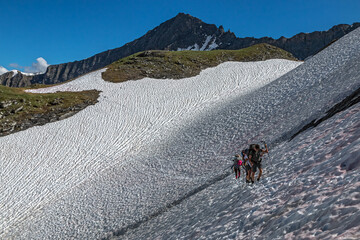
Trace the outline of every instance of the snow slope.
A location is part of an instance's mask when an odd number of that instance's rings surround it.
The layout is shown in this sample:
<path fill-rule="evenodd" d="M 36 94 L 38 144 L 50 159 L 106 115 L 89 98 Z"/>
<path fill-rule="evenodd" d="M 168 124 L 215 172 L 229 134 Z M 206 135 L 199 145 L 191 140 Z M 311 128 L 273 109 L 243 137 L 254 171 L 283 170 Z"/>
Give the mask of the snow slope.
<path fill-rule="evenodd" d="M 360 183 L 359 168 L 347 172 L 343 162 L 360 161 L 360 104 L 338 114 L 333 118 L 323 123 L 316 128 L 306 132 L 292 141 L 282 143 L 271 150 L 271 159 L 264 159 L 267 163 L 264 172 L 265 177 L 254 185 L 245 185 L 244 180 L 235 180 L 233 174 L 222 181 L 218 181 L 197 194 L 188 198 L 157 217 L 140 225 L 134 229 L 129 228 L 127 232 L 115 231 L 112 239 L 360 239 Z"/>
<path fill-rule="evenodd" d="M 238 99 L 206 116 L 184 132 L 193 133 L 194 140 L 184 149 L 200 149 L 200 144 L 206 144 L 208 148 L 217 150 L 212 159 L 223 154 L 232 147 L 230 142 L 239 141 L 239 146 L 264 139 L 272 143 L 270 158 L 264 160 L 265 167 L 264 178 L 252 186 L 246 186 L 231 175 L 220 180 L 213 176 L 220 172 L 210 171 L 206 187 L 174 204 L 165 211 L 149 219 L 127 227 L 118 229 L 107 236 L 122 239 L 273 239 L 360 239 L 360 177 L 359 173 L 360 149 L 360 108 L 358 104 L 326 121 L 317 127 L 299 135 L 291 141 L 280 141 L 286 140 L 306 123 L 321 116 L 336 103 L 360 87 L 360 30 L 356 30 L 297 68 L 260 89 Z M 184 148 L 184 144 L 175 139 L 170 149 Z M 254 112 L 255 118 L 242 109 L 250 109 Z M 239 132 L 235 138 L 230 138 L 235 129 Z M 227 144 L 231 145 L 222 150 L 216 147 Z M 222 140 L 220 144 L 211 141 Z"/>
<path fill-rule="evenodd" d="M 178 131 L 192 123 L 200 114 L 239 96 L 244 95 L 266 84 L 299 65 L 301 63 L 282 60 L 274 60 L 265 62 L 247 63 L 225 63 L 215 68 L 206 70 L 196 77 L 180 80 L 163 80 L 147 79 L 116 84 L 104 82 L 101 78 L 101 71 L 94 72 L 69 83 L 51 88 L 34 90 L 38 92 L 69 90 L 97 89 L 103 91 L 98 104 L 89 107 L 69 119 L 29 129 L 0 139 L 2 147 L 0 151 L 1 187 L 0 202 L 0 236 L 17 236 L 17 230 L 27 238 L 54 235 L 62 225 L 61 236 L 77 236 L 82 239 L 85 234 L 104 234 L 103 223 L 96 219 L 98 214 L 109 214 L 109 230 L 119 227 L 119 223 L 127 224 L 132 222 L 134 213 L 138 217 L 142 217 L 142 211 L 154 211 L 162 200 L 163 191 L 160 187 L 168 184 L 162 179 L 173 172 L 165 170 L 145 168 L 144 164 L 158 164 L 154 161 L 146 161 L 162 142 L 166 141 Z M 100 190 L 118 193 L 114 196 L 110 195 L 106 200 L 113 201 L 117 206 L 108 213 L 100 211 L 93 203 L 102 204 L 103 193 L 97 191 L 96 187 L 91 188 L 93 198 L 87 199 L 87 194 L 71 199 L 90 185 L 94 180 L 96 184 L 107 184 Z M 33 218 L 47 221 L 33 227 L 41 229 L 22 232 L 21 224 L 33 224 Z M 175 177 L 167 187 L 170 188 L 184 180 L 184 177 Z M 88 226 L 82 221 L 94 221 L 93 232 L 80 228 Z M 49 215 L 45 210 L 51 211 L 53 205 L 61 204 L 54 209 L 63 212 Z M 180 184 L 179 189 L 185 189 L 185 184 L 191 184 L 192 178 L 186 178 L 184 184 Z M 74 216 L 73 208 L 79 204 L 76 211 L 84 211 Z M 145 185 L 137 181 L 150 181 Z M 116 171 L 110 176 L 106 171 Z M 73 224 L 73 216 L 79 224 Z M 37 235 L 36 231 L 46 231 Z M 42 215 L 54 218 L 49 220 Z M 177 196 L 173 196 L 170 200 L 175 200 Z M 25 234 L 36 234 L 30 237 Z M 41 228 L 45 222 L 47 227 Z M 73 231 L 79 231 L 78 236 Z M 145 210 L 140 207 L 144 205 Z"/>
<path fill-rule="evenodd" d="M 328 239 L 359 239 L 359 175 L 357 165 L 348 169 L 360 156 L 359 127 L 359 108 L 358 104 L 328 120 L 316 128 L 302 133 L 290 142 L 285 141 L 305 124 L 322 115 L 331 107 L 360 86 L 360 28 L 347 35 L 303 64 L 282 60 L 274 60 L 252 63 L 227 63 L 204 71 L 197 77 L 175 81 L 147 79 L 119 84 L 104 83 L 99 72 L 94 72 L 65 85 L 55 87 L 49 90 L 96 88 L 103 91 L 100 102 L 69 119 L 0 138 L 0 143 L 5 147 L 1 154 L 1 184 L 1 216 L 0 237 L 5 238 L 9 236 L 22 239 L 91 239 L 105 237 L 128 239 L 208 239 L 228 238 L 251 239 L 317 238 Z M 265 160 L 264 180 L 246 188 L 230 174 L 231 155 L 249 143 L 263 139 L 271 143 L 271 160 Z M 278 77 L 297 66 L 298 67 L 279 78 Z"/>

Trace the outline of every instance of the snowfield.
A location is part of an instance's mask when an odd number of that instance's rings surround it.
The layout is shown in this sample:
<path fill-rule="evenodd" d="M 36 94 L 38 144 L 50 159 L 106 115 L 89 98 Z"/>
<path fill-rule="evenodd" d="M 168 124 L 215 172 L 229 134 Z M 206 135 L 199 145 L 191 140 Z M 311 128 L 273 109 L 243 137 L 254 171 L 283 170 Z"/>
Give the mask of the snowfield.
<path fill-rule="evenodd" d="M 243 176 L 240 181 L 235 179 L 233 174 L 222 181 L 218 181 L 204 190 L 186 199 L 182 203 L 171 208 L 166 212 L 151 220 L 145 222 L 132 231 L 130 227 L 124 236 L 121 231 L 114 232 L 112 239 L 360 239 L 359 213 L 360 205 L 360 183 L 359 170 L 346 172 L 346 167 L 339 167 L 345 162 L 359 162 L 360 156 L 360 108 L 359 104 L 300 136 L 296 140 L 282 143 L 271 150 L 271 160 L 267 157 L 264 172 L 264 178 L 252 185 L 245 185 Z"/>
<path fill-rule="evenodd" d="M 360 28 L 347 35 L 304 63 L 281 60 L 246 63 L 229 62 L 201 72 L 200 76 L 179 80 L 166 80 L 146 79 L 116 84 L 104 82 L 101 78 L 101 71 L 93 72 L 66 84 L 45 89 L 33 90 L 38 92 L 75 91 L 95 88 L 102 91 L 99 102 L 70 118 L 0 138 L 0 181 L 0 238 L 31 239 L 85 239 L 108 238 L 131 239 L 283 239 L 306 238 L 329 239 L 359 239 L 360 191 L 358 162 L 360 158 L 360 108 L 358 104 L 288 141 L 303 125 L 325 114 L 327 110 L 360 87 Z M 264 159 L 264 179 L 250 186 L 235 180 L 230 169 L 232 155 L 249 144 L 261 140 L 270 143 L 270 158 Z"/>
<path fill-rule="evenodd" d="M 170 171 L 159 169 L 149 170 L 142 164 L 156 164 L 156 162 L 147 162 L 152 151 L 156 151 L 160 144 L 194 121 L 194 119 L 208 109 L 255 90 L 277 78 L 301 63 L 282 60 L 271 60 L 271 61 L 252 63 L 226 63 L 214 68 L 203 71 L 200 76 L 181 80 L 167 80 L 145 79 L 138 81 L 130 81 L 120 84 L 108 83 L 102 80 L 100 70 L 63 85 L 32 91 L 38 92 L 73 91 L 96 89 L 103 91 L 98 104 L 87 108 L 71 118 L 31 129 L 1 138 L 1 178 L 2 186 L 0 198 L 2 203 L 0 211 L 2 234 L 19 229 L 18 224 L 25 223 L 50 204 L 57 204 L 61 196 L 73 197 L 75 191 L 86 181 L 93 181 L 107 175 L 106 171 L 117 170 L 113 179 L 121 178 L 117 184 L 110 183 L 104 190 L 119 191 L 114 200 L 122 210 L 116 212 L 116 217 L 124 217 L 119 222 L 129 223 L 134 214 L 140 217 L 141 213 L 136 213 L 139 204 L 144 204 L 148 209 L 147 202 L 154 190 L 159 196 L 152 200 L 152 208 L 157 208 L 162 194 L 160 186 L 166 184 L 166 175 L 173 175 Z M 72 222 L 59 224 L 57 220 L 52 222 L 53 228 L 45 230 L 52 234 L 61 225 L 67 228 L 61 230 L 62 234 L 70 228 L 69 224 L 78 229 Z M 73 206 L 64 213 L 67 218 L 73 213 Z M 183 178 L 177 178 L 168 180 L 177 185 Z M 85 204 L 85 207 L 94 210 L 93 205 Z M 86 216 L 82 221 L 90 220 L 91 216 Z M 100 229 L 94 229 L 96 234 L 101 234 Z M 83 213 L 94 214 L 88 209 Z M 135 183 L 146 180 L 150 183 Z M 137 159 L 141 154 L 144 159 Z M 187 181 L 191 184 L 192 176 Z M 96 208 L 96 214 L 100 214 Z M 70 232 L 69 237 L 74 235 Z"/>

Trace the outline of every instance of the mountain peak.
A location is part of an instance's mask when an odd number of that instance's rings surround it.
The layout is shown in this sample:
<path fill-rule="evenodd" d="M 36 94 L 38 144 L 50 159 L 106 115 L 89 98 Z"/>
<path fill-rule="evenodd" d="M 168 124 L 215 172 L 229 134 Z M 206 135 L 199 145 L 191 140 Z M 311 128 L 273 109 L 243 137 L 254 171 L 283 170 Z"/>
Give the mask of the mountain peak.
<path fill-rule="evenodd" d="M 189 14 L 180 12 L 181 13 L 179 13 L 174 17 L 177 18 L 187 18 L 185 17 L 190 18 L 195 18 Z"/>
<path fill-rule="evenodd" d="M 192 15 L 185 13 L 178 13 L 173 19 L 184 21 L 190 21 L 188 20 L 192 21 L 194 20 L 202 22 L 201 20 L 197 18 L 192 16 Z"/>
<path fill-rule="evenodd" d="M 203 46 L 209 36 L 213 36 L 215 33 L 219 32 L 217 27 L 213 24 L 209 24 L 205 23 L 199 19 L 188 14 L 183 13 L 179 13 L 174 17 L 163 23 L 154 29 L 150 31 L 144 36 L 134 41 L 142 44 L 142 50 L 175 50 L 182 49 L 197 45 L 198 46 Z M 210 39 L 208 41 L 206 45 L 210 44 L 209 43 Z"/>
<path fill-rule="evenodd" d="M 189 14 L 182 13 L 178 13 L 175 17 L 163 23 L 179 24 L 182 25 L 189 27 L 193 26 L 191 25 L 198 26 L 199 26 L 207 23 L 205 23 L 201 20 L 197 18 L 192 16 Z"/>

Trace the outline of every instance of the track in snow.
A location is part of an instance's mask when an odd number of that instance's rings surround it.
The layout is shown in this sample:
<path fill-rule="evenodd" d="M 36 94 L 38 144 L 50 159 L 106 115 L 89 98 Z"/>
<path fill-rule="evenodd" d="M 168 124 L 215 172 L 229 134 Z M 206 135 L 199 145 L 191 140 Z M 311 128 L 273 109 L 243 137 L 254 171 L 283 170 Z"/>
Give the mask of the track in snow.
<path fill-rule="evenodd" d="M 315 128 L 304 132 L 289 142 L 281 142 L 271 149 L 272 164 L 265 167 L 265 178 L 259 183 L 244 190 L 239 182 L 230 177 L 212 185 L 161 215 L 121 235 L 121 239 L 216 239 L 229 238 L 252 239 L 292 239 L 296 238 L 333 239 L 360 239 L 360 227 L 358 223 L 360 219 L 360 176 L 359 172 L 360 146 L 360 105 L 356 104 L 345 111 L 338 113 Z M 279 139 L 286 140 L 311 120 L 324 116 L 327 110 L 360 87 L 359 73 L 360 65 L 360 30 L 357 30 L 294 70 L 259 90 L 218 109 L 200 119 L 182 134 L 193 133 L 188 139 L 189 144 L 185 149 L 201 150 L 201 144 L 208 144 L 208 149 L 217 149 L 220 156 L 232 147 L 231 145 L 219 150 L 218 145 L 211 139 L 218 140 L 221 135 L 224 144 L 229 144 L 229 138 L 240 143 L 258 141 L 265 138 L 271 142 L 279 142 Z M 255 111 L 257 121 L 242 123 L 250 117 L 242 110 L 244 106 Z M 184 146 L 179 138 L 180 134 L 167 146 L 173 151 Z M 238 133 L 239 137 L 230 138 L 233 129 L 243 130 Z M 199 154 L 192 152 L 188 154 L 189 158 L 193 155 L 202 156 L 206 154 L 205 150 Z M 253 125 L 260 127 L 256 133 L 251 132 Z M 262 114 L 256 115 L 259 105 Z M 113 236 L 118 232 L 114 231 Z"/>
<path fill-rule="evenodd" d="M 103 91 L 98 104 L 87 108 L 71 118 L 31 129 L 1 138 L 1 169 L 2 191 L 0 218 L 7 221 L 0 221 L 0 236 L 12 235 L 18 228 L 21 232 L 21 224 L 31 224 L 50 206 L 61 204 L 56 210 L 63 211 L 48 217 L 63 216 L 63 220 L 50 219 L 49 233 L 38 233 L 47 235 L 56 229 L 58 224 L 73 231 L 73 213 L 81 209 L 73 211 L 73 201 L 86 200 L 79 205 L 91 208 L 79 214 L 81 221 L 89 221 L 81 214 L 87 214 L 98 207 L 95 202 L 78 197 L 70 201 L 81 188 L 91 183 L 100 181 L 108 171 L 116 170 L 114 179 L 118 178 L 116 183 L 109 183 L 108 190 L 116 189 L 120 196 L 109 193 L 112 199 L 119 204 L 121 209 L 113 208 L 112 212 L 125 216 L 119 221 L 125 224 L 131 223 L 133 214 L 141 216 L 156 211 L 158 201 L 166 203 L 176 200 L 180 192 L 168 199 L 161 200 L 164 186 L 165 194 L 171 187 L 165 187 L 164 176 L 184 189 L 186 185 L 192 184 L 194 177 L 180 172 L 176 169 L 167 169 L 167 165 L 155 160 L 149 162 L 139 159 L 140 154 L 146 160 L 159 150 L 158 146 L 183 128 L 190 125 L 198 116 L 237 97 L 245 95 L 270 82 L 301 63 L 282 60 L 272 60 L 263 62 L 249 63 L 226 63 L 214 68 L 203 71 L 200 76 L 181 80 L 163 80 L 147 79 L 116 84 L 104 82 L 101 78 L 101 71 L 94 72 L 66 84 L 42 90 L 34 90 L 38 92 L 47 91 L 97 89 Z M 104 224 L 100 222 L 92 234 L 100 234 Z M 107 219 L 106 210 L 95 213 L 106 216 L 99 217 Z M 199 185 L 204 176 L 196 177 Z M 143 204 L 145 209 L 136 209 Z M 151 202 L 152 207 L 147 206 L 147 201 Z M 134 201 L 133 205 L 128 205 L 129 201 Z M 157 197 L 152 196 L 153 192 L 157 193 Z"/>
<path fill-rule="evenodd" d="M 279 69 L 290 70 L 300 63 L 278 60 L 254 63 L 225 63 L 215 68 L 204 71 L 197 77 L 176 81 L 144 80 L 116 85 L 102 82 L 99 71 L 62 86 L 81 90 L 74 85 L 87 83 L 103 92 L 100 103 L 81 112 L 70 119 L 0 139 L 19 143 L 23 139 L 54 139 L 40 142 L 46 146 L 33 151 L 22 149 L 21 155 L 27 164 L 37 163 L 35 171 L 31 171 L 27 182 L 17 176 L 10 179 L 11 171 L 2 176 L 20 190 L 10 193 L 15 203 L 2 208 L 5 212 L 1 214 L 11 220 L 3 229 L 2 236 L 15 236 L 23 239 L 52 237 L 71 238 L 100 238 L 137 223 L 157 212 L 165 206 L 185 197 L 187 192 L 200 187 L 230 163 L 231 155 L 251 142 L 264 139 L 270 143 L 289 137 L 312 119 L 321 117 L 326 111 L 359 87 L 360 51 L 360 29 L 354 31 L 290 72 L 275 80 L 273 73 L 281 75 Z M 354 225 L 359 217 L 359 175 L 356 171 L 345 172 L 335 167 L 345 161 L 351 162 L 347 157 L 357 157 L 359 148 L 358 110 L 356 106 L 323 124 L 325 127 L 305 132 L 295 138 L 297 142 L 283 143 L 272 149 L 273 167 L 269 167 L 261 187 L 250 194 L 239 199 L 238 185 L 226 178 L 185 199 L 177 206 L 138 226 L 135 233 L 131 231 L 125 232 L 122 238 L 183 238 L 258 237 L 289 238 L 302 233 L 326 238 L 336 236 L 343 238 L 355 236 L 358 226 Z M 71 181 L 62 180 L 61 188 L 54 188 L 64 196 L 42 192 L 43 180 L 47 177 L 52 188 L 58 173 L 61 177 L 66 170 Z M 48 162 L 42 156 L 55 154 L 63 163 L 53 170 Z M 16 161 L 8 146 L 8 166 L 20 172 L 24 169 Z M 327 221 L 328 217 L 340 218 L 344 224 L 338 225 L 331 221 Z M 36 199 L 27 199 L 20 192 L 32 194 Z M 327 141 L 332 142 L 337 148 L 326 147 Z M 49 166 L 49 172 L 43 172 L 43 166 Z M 34 214 L 34 206 L 38 206 L 38 213 Z M 319 176 L 326 180 L 322 182 L 317 181 Z M 16 204 L 29 203 L 17 208 Z M 30 160 L 31 154 L 38 158 Z M 39 197 L 44 200 L 39 206 Z M 341 155 L 350 151 L 351 155 Z M 321 195 L 330 196 L 328 200 Z"/>

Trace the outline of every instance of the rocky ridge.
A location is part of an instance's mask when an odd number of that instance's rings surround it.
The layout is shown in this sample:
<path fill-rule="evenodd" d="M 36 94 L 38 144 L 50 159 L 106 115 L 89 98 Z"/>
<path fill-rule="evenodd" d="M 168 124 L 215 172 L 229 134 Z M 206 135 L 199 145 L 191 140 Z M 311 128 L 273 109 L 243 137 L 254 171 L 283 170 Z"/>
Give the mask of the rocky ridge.
<path fill-rule="evenodd" d="M 258 44 L 256 45 L 238 50 L 225 50 L 203 51 L 176 51 L 154 50 L 146 51 L 134 54 L 130 56 L 117 61 L 107 66 L 107 70 L 102 73 L 102 77 L 105 81 L 116 82 L 121 82 L 129 80 L 137 80 L 145 77 L 159 79 L 177 79 L 193 77 L 200 74 L 201 70 L 219 65 L 221 63 L 231 61 L 247 62 L 254 61 L 262 61 L 270 59 L 286 59 L 296 61 L 292 54 L 274 46 L 267 44 Z"/>
<path fill-rule="evenodd" d="M 327 31 L 318 31 L 311 33 L 301 33 L 289 38 L 283 37 L 276 39 L 266 37 L 257 39 L 251 37 L 241 38 L 237 38 L 234 33 L 224 30 L 223 26 L 217 27 L 213 24 L 206 24 L 199 19 L 180 12 L 177 16 L 161 24 L 157 27 L 149 31 L 143 36 L 119 48 L 114 49 L 102 52 L 84 60 L 49 66 L 44 74 L 32 76 L 26 76 L 20 73 L 16 74 L 10 72 L 0 75 L 0 84 L 13 87 L 22 87 L 37 83 L 44 84 L 54 84 L 73 79 L 87 73 L 104 67 L 122 58 L 141 51 L 150 50 L 201 50 L 224 49 L 239 49 L 262 43 L 267 43 L 281 48 L 291 53 L 297 58 L 302 60 L 316 53 L 333 41 L 345 35 L 360 26 L 360 23 L 355 23 L 351 25 L 341 24 L 333 27 Z"/>

